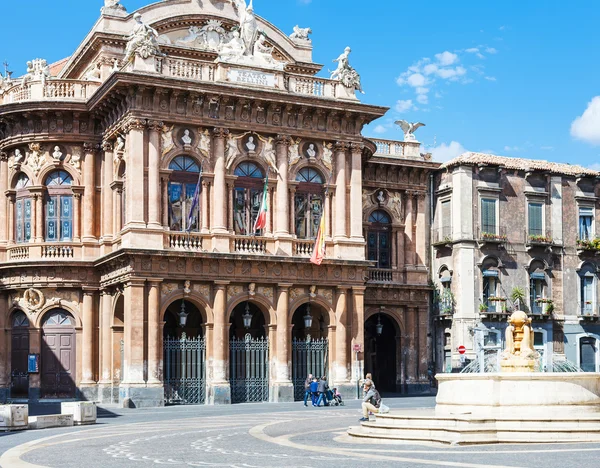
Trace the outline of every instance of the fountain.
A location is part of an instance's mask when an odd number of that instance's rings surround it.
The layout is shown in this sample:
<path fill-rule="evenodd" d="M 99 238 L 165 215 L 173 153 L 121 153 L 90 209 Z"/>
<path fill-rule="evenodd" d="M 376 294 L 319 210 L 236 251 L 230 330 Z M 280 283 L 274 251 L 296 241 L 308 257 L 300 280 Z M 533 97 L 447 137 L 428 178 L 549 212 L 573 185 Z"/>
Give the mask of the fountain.
<path fill-rule="evenodd" d="M 348 429 L 348 434 L 355 442 L 359 439 L 380 441 L 417 442 L 430 442 L 454 444 L 581 442 L 600 442 L 600 373 L 572 372 L 570 366 L 557 366 L 562 372 L 539 372 L 539 355 L 533 348 L 533 333 L 530 319 L 525 312 L 518 310 L 511 315 L 506 332 L 506 348 L 502 354 L 500 362 L 500 372 L 478 373 L 437 374 L 438 390 L 435 409 L 419 409 L 376 415 L 376 419 Z"/>

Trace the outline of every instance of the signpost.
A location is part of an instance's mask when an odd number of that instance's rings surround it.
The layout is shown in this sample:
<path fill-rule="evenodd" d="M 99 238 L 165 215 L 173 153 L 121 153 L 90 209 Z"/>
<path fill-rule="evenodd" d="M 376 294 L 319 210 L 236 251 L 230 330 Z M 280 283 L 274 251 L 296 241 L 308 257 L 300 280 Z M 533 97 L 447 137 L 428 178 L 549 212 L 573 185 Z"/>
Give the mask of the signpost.
<path fill-rule="evenodd" d="M 464 345 L 460 345 L 458 348 L 458 350 L 459 354 L 464 355 L 466 351 L 466 347 Z"/>
<path fill-rule="evenodd" d="M 362 372 L 361 368 L 358 354 L 361 352 L 362 348 L 361 344 L 354 344 L 352 349 L 355 353 L 356 357 L 356 361 L 358 365 L 357 370 L 358 370 L 357 383 L 357 398 L 359 399 L 361 398 L 360 391 L 360 384 Z"/>

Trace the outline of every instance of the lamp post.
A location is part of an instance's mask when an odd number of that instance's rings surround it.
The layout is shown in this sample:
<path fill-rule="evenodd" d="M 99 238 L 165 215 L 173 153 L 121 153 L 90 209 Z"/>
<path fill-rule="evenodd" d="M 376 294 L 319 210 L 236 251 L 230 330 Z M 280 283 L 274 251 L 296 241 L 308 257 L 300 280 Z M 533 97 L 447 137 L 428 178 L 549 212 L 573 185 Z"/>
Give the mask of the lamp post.
<path fill-rule="evenodd" d="M 179 323 L 182 328 L 186 326 L 187 320 L 189 313 L 186 311 L 185 300 L 182 300 L 181 308 L 179 313 L 178 315 L 179 319 Z"/>
<path fill-rule="evenodd" d="M 380 319 L 382 311 L 383 313 L 384 307 L 385 306 L 380 306 L 379 315 L 378 314 L 378 319 L 375 329 L 376 327 L 376 332 L 378 336 L 381 336 L 383 329 L 383 325 Z"/>
<path fill-rule="evenodd" d="M 306 308 L 306 313 L 303 318 L 304 320 L 305 329 L 310 329 L 312 325 L 313 317 L 312 319 L 311 311 L 310 302 L 308 302 Z"/>
<path fill-rule="evenodd" d="M 249 329 L 251 326 L 252 319 L 252 315 L 250 312 L 249 305 L 249 301 L 247 301 L 245 307 L 245 313 L 242 315 L 243 323 L 245 329 Z"/>

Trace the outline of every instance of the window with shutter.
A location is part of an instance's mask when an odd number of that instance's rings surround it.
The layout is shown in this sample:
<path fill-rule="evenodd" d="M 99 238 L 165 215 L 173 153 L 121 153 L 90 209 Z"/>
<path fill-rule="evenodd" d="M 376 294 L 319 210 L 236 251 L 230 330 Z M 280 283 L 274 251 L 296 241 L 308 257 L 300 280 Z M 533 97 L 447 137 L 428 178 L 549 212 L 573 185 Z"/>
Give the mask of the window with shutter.
<path fill-rule="evenodd" d="M 593 207 L 581 207 L 579 210 L 579 224 L 578 228 L 579 234 L 579 239 L 584 240 L 591 240 L 593 236 Z"/>
<path fill-rule="evenodd" d="M 481 199 L 481 225 L 482 232 L 494 234 L 497 234 L 496 211 L 496 206 L 497 200 L 493 199 Z"/>
<path fill-rule="evenodd" d="M 528 230 L 530 236 L 540 236 L 544 235 L 543 230 L 543 205 L 540 203 L 529 203 L 528 208 Z"/>
<path fill-rule="evenodd" d="M 442 238 L 451 237 L 451 209 L 450 200 L 446 200 L 441 203 L 441 224 Z"/>

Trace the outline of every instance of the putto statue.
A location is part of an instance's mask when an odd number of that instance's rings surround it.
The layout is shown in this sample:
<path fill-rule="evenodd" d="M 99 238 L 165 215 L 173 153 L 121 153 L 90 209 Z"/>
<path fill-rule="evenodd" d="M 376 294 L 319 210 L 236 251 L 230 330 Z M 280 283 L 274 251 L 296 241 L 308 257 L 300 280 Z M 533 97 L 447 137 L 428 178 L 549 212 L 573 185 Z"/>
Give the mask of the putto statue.
<path fill-rule="evenodd" d="M 426 125 L 420 122 L 416 122 L 412 123 L 405 120 L 400 120 L 395 122 L 396 125 L 400 126 L 404 133 L 404 141 L 417 142 L 416 138 L 413 133 L 419 128 Z"/>
<path fill-rule="evenodd" d="M 349 55 L 351 51 L 351 47 L 346 47 L 343 53 L 337 58 L 332 61 L 338 63 L 337 68 L 331 74 L 330 79 L 340 81 L 345 87 L 354 89 L 364 94 L 361 84 L 360 76 L 356 71 L 349 63 Z"/>
<path fill-rule="evenodd" d="M 22 85 L 30 81 L 41 81 L 44 86 L 47 79 L 51 78 L 50 71 L 49 67 L 46 60 L 38 58 L 27 62 L 27 73 L 23 76 L 22 81 Z"/>
<path fill-rule="evenodd" d="M 303 41 L 310 41 L 309 35 L 313 33 L 312 32 L 311 28 L 301 28 L 297 25 L 293 27 L 293 32 L 289 37 L 294 40 Z"/>
<path fill-rule="evenodd" d="M 141 14 L 135 12 L 134 17 L 136 23 L 128 39 L 125 54 L 125 61 L 128 62 L 133 61 L 136 54 L 146 59 L 153 55 L 163 56 L 163 55 L 160 51 L 158 39 L 159 35 L 157 31 L 143 22 Z"/>

